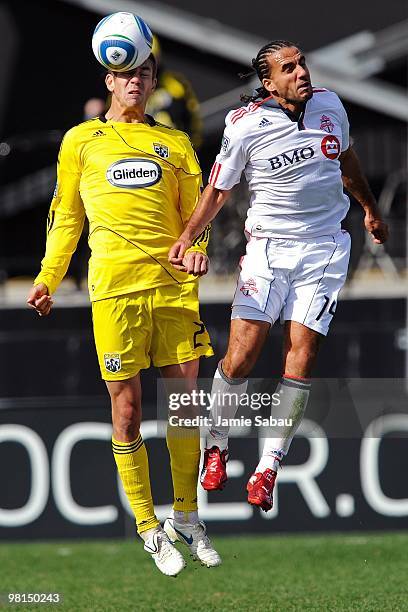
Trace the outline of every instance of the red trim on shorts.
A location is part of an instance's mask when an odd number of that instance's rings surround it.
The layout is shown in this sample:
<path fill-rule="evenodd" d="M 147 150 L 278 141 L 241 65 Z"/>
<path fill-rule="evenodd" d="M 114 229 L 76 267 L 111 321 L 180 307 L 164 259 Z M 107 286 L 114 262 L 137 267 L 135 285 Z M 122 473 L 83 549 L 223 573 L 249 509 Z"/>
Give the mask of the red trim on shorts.
<path fill-rule="evenodd" d="M 312 88 L 313 90 L 313 92 L 328 92 L 329 90 L 322 88 Z"/>

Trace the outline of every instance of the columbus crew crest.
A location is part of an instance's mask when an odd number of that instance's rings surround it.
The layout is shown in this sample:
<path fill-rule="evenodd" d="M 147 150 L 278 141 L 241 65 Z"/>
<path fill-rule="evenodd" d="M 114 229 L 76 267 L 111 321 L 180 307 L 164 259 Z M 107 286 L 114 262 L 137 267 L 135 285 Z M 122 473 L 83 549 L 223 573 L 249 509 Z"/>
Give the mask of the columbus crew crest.
<path fill-rule="evenodd" d="M 160 143 L 153 143 L 153 147 L 156 154 L 165 159 L 169 157 L 169 149 L 167 146 Z"/>
<path fill-rule="evenodd" d="M 106 370 L 112 373 L 120 372 L 121 368 L 121 359 L 119 354 L 104 354 L 104 361 Z"/>

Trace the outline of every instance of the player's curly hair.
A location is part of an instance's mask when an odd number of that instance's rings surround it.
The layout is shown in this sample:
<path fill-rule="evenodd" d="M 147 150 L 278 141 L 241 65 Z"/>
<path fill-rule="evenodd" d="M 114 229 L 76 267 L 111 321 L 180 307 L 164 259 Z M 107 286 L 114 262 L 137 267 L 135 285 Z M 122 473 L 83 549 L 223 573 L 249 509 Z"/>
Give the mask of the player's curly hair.
<path fill-rule="evenodd" d="M 285 40 L 274 40 L 263 46 L 258 52 L 256 57 L 252 59 L 251 63 L 252 67 L 251 71 L 247 73 L 239 73 L 240 78 L 247 78 L 256 73 L 261 83 L 263 79 L 268 78 L 270 71 L 270 67 L 266 58 L 270 55 L 283 48 L 292 47 L 298 47 L 298 44 Z M 253 95 L 242 94 L 240 97 L 241 101 L 246 103 L 253 102 L 260 98 L 265 98 L 270 96 L 270 93 L 262 86 L 255 90 Z"/>

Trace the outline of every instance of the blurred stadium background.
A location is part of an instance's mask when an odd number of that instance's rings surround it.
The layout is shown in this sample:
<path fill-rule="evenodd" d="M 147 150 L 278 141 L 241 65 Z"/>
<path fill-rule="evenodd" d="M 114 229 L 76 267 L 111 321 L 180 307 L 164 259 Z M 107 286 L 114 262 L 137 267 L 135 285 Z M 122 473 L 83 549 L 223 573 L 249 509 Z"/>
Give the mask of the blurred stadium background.
<path fill-rule="evenodd" d="M 0 533 L 2 540 L 134 536 L 134 527 L 119 489 L 109 449 L 110 427 L 108 399 L 98 371 L 92 338 L 90 312 L 85 286 L 87 246 L 84 236 L 66 279 L 56 296 L 56 309 L 49 319 L 39 320 L 25 306 L 26 294 L 44 251 L 46 216 L 55 181 L 55 161 L 63 131 L 83 120 L 85 103 L 92 98 L 105 99 L 103 75 L 90 50 L 90 39 L 94 26 L 104 14 L 124 9 L 141 15 L 160 38 L 163 68 L 178 82 L 182 95 L 171 93 L 180 121 L 184 112 L 195 121 L 194 128 L 205 180 L 219 146 L 226 111 L 239 105 L 239 94 L 252 88 L 251 80 L 242 83 L 236 74 L 246 71 L 258 48 L 272 37 L 297 41 L 307 54 L 314 84 L 336 90 L 348 110 L 354 144 L 392 233 L 387 246 L 373 248 L 364 235 L 361 208 L 353 201 L 345 225 L 354 237 L 350 275 L 329 336 L 323 347 L 316 371 L 322 392 L 319 401 L 337 415 L 334 429 L 320 421 L 321 435 L 312 439 L 303 431 L 280 478 L 279 501 L 269 516 L 261 516 L 245 503 L 243 488 L 259 447 L 257 439 L 236 439 L 230 487 L 221 497 L 201 495 L 202 515 L 213 533 L 312 531 L 401 530 L 408 528 L 408 491 L 405 473 L 408 425 L 406 379 L 408 374 L 407 295 L 407 88 L 408 10 L 405 0 L 372 4 L 343 0 L 340 6 L 323 1 L 282 3 L 274 7 L 259 0 L 197 3 L 179 0 L 149 2 L 96 0 L 43 0 L 36 2 L 0 2 L 0 57 L 7 59 L 0 62 L 0 413 Z M 202 284 L 202 315 L 210 331 L 218 358 L 225 349 L 237 261 L 244 250 L 243 225 L 247 203 L 246 187 L 242 183 L 213 225 L 211 245 L 212 270 Z M 144 374 L 144 434 L 149 446 L 154 495 L 162 518 L 166 516 L 170 494 L 170 477 L 162 472 L 167 453 L 155 427 L 156 371 Z M 276 325 L 254 375 L 269 378 L 280 376 L 280 329 Z M 213 358 L 202 363 L 201 375 L 211 377 L 217 360 Z M 359 426 L 340 432 L 351 414 Z M 357 391 L 344 381 L 360 381 Z"/>

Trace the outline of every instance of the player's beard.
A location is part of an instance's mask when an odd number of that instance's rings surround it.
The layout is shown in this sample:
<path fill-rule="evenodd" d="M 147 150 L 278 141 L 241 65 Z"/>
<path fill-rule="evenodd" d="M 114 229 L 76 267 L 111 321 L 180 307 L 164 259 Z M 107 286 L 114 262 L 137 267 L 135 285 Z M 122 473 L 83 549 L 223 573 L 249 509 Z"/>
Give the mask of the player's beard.
<path fill-rule="evenodd" d="M 311 90 L 306 97 L 296 98 L 284 98 L 287 103 L 294 104 L 298 104 L 305 103 L 312 98 L 313 94 L 313 90 Z"/>

